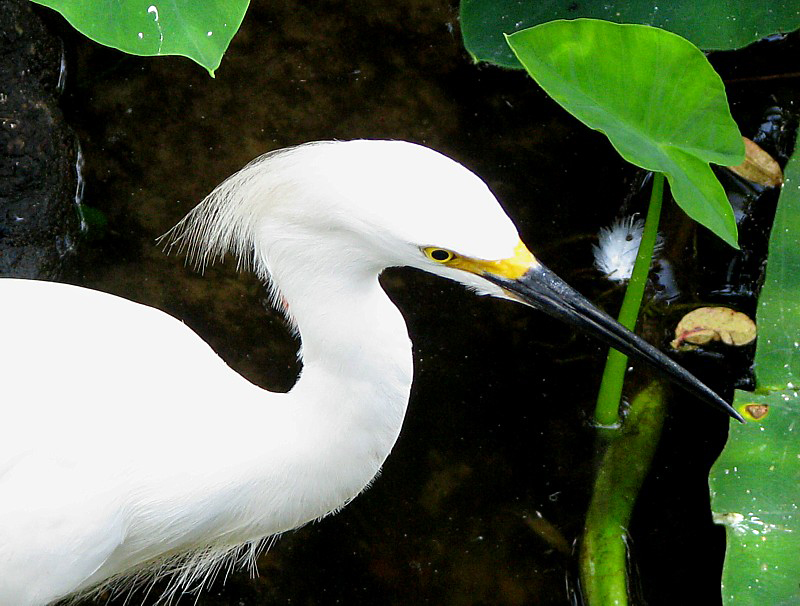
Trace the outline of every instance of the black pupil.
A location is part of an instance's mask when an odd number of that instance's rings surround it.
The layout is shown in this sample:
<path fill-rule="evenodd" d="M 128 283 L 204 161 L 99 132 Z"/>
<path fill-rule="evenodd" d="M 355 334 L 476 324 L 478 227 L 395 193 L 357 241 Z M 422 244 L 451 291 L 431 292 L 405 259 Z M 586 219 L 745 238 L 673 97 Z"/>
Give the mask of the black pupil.
<path fill-rule="evenodd" d="M 450 253 L 444 250 L 438 249 L 431 252 L 431 256 L 434 260 L 439 261 L 447 261 L 450 257 Z"/>

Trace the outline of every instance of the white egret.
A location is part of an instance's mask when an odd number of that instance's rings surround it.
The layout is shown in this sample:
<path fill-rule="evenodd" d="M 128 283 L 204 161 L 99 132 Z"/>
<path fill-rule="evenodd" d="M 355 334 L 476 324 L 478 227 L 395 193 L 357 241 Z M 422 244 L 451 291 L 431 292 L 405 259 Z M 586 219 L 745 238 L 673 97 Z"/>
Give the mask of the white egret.
<path fill-rule="evenodd" d="M 526 303 L 590 331 L 626 353 L 653 363 L 693 394 L 737 417 L 727 404 L 673 361 L 596 309 L 535 259 L 486 185 L 470 171 L 435 151 L 402 141 L 316 142 L 262 156 L 220 185 L 168 235 L 202 266 L 229 251 L 268 281 L 274 300 L 280 299 L 301 337 L 303 370 L 289 393 L 264 392 L 233 371 L 191 330 L 167 314 L 120 298 L 73 286 L 12 279 L 0 280 L 4 322 L 0 345 L 0 605 L 38 606 L 126 579 L 173 576 L 172 592 L 195 587 L 224 562 L 252 561 L 267 538 L 338 510 L 373 480 L 400 433 L 412 381 L 411 347 L 403 317 L 379 286 L 378 276 L 387 266 L 410 266 L 460 282 L 480 293 Z"/>

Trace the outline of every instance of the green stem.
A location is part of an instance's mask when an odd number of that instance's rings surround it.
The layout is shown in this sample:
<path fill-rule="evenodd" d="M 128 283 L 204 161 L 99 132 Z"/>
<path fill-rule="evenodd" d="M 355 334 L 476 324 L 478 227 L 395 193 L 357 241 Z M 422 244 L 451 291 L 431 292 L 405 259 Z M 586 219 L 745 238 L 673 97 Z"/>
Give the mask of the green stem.
<path fill-rule="evenodd" d="M 656 240 L 663 195 L 664 177 L 662 173 L 654 173 L 651 197 L 641 242 L 634 267 L 619 314 L 619 322 L 630 330 L 634 329 L 643 297 Z M 610 348 L 598 395 L 595 413 L 595 419 L 598 425 L 606 427 L 616 426 L 619 422 L 619 409 L 628 357 L 614 349 Z"/>
<path fill-rule="evenodd" d="M 628 605 L 627 546 L 627 530 L 635 501 L 642 483 L 647 474 L 658 443 L 665 414 L 665 390 L 663 381 L 656 379 L 634 397 L 622 428 L 615 432 L 603 456 L 594 485 L 580 550 L 580 574 L 582 594 L 587 606 Z"/>
<path fill-rule="evenodd" d="M 613 349 L 609 353 L 598 397 L 595 417 L 598 425 L 617 429 L 602 434 L 607 441 L 593 489 L 580 550 L 580 574 L 583 596 L 588 606 L 628 605 L 627 549 L 626 535 L 633 507 L 657 446 L 664 417 L 664 386 L 660 380 L 655 380 L 632 398 L 624 424 L 620 424 L 619 406 L 628 358 Z M 619 316 L 619 322 L 633 331 L 639 313 L 656 240 L 664 187 L 664 175 L 655 173 L 644 230 L 636 261 Z"/>

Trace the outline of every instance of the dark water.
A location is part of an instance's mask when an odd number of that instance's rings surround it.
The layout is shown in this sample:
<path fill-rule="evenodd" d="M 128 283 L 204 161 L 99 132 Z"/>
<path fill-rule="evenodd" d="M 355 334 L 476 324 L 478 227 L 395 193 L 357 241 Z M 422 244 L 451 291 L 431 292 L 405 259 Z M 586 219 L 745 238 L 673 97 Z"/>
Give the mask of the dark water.
<path fill-rule="evenodd" d="M 166 257 L 153 242 L 226 176 L 265 151 L 310 140 L 359 137 L 407 139 L 427 144 L 459 160 L 485 178 L 519 226 L 522 237 L 546 264 L 613 313 L 620 298 L 592 267 L 591 244 L 598 227 L 612 222 L 637 179 L 602 136 L 589 131 L 556 106 L 523 74 L 472 65 L 461 46 L 455 5 L 439 0 L 415 0 L 397 5 L 375 2 L 254 2 L 215 79 L 183 58 L 139 59 L 93 45 L 65 28 L 70 69 L 64 109 L 80 136 L 85 158 L 85 204 L 105 214 L 108 227 L 90 230 L 73 281 L 164 309 L 189 324 L 244 376 L 268 388 L 287 389 L 294 380 L 296 343 L 289 338 L 278 315 L 265 308 L 263 289 L 252 276 L 238 274 L 230 261 L 198 275 L 184 267 L 182 258 Z M 592 479 L 594 433 L 588 421 L 605 355 L 603 347 L 534 312 L 502 302 L 478 299 L 456 286 L 407 270 L 392 270 L 383 282 L 405 314 L 415 343 L 416 381 L 407 421 L 398 443 L 376 484 L 338 515 L 284 536 L 260 562 L 260 578 L 238 573 L 200 595 L 197 605 L 280 604 L 417 604 L 478 605 L 567 604 L 574 561 L 529 529 L 524 519 L 539 514 L 572 543 L 580 533 Z M 647 482 L 630 531 L 644 598 L 649 604 L 680 604 L 689 586 L 697 603 L 717 604 L 725 534 L 711 522 L 705 475 L 725 439 L 727 420 L 681 394 L 675 400 L 651 479 Z M 752 81 L 770 71 L 757 55 L 749 72 L 738 55 L 719 57 L 723 77 L 738 78 L 729 91 L 744 133 L 752 136 L 770 106 L 789 107 L 797 80 Z M 721 275 L 700 297 L 751 306 L 761 259 L 742 260 L 702 234 L 691 242 L 704 253 L 689 276 Z M 747 356 L 730 365 L 713 356 L 688 363 L 725 394 L 746 377 Z M 665 216 L 665 229 L 685 229 L 678 211 Z M 753 219 L 753 247 L 765 236 L 764 221 Z M 731 284 L 731 266 L 750 281 L 743 289 Z M 699 281 L 683 281 L 684 299 L 693 300 Z"/>

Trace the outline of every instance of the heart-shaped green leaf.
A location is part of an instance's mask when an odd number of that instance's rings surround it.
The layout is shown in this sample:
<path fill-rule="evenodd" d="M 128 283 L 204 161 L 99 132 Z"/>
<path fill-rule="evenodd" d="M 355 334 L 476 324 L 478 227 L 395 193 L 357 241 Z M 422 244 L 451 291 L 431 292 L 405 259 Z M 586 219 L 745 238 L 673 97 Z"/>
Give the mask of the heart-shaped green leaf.
<path fill-rule="evenodd" d="M 61 13 L 73 27 L 94 41 L 136 55 L 147 56 L 170 55 L 186 56 L 206 68 L 212 76 L 220 64 L 222 56 L 239 27 L 249 4 L 249 0 L 173 0 L 163 3 L 152 0 L 32 0 L 37 3 L 51 8 Z"/>
<path fill-rule="evenodd" d="M 732 209 L 709 164 L 736 165 L 744 160 L 744 145 L 738 129 L 731 116 L 722 82 L 701 51 L 679 36 L 656 28 L 586 19 L 572 21 L 555 21 L 509 35 L 508 42 L 520 62 L 543 89 L 566 109 L 589 127 L 603 132 L 625 159 L 643 168 L 664 173 L 668 178 L 674 198 L 687 214 L 733 246 L 737 246 L 737 231 Z"/>

